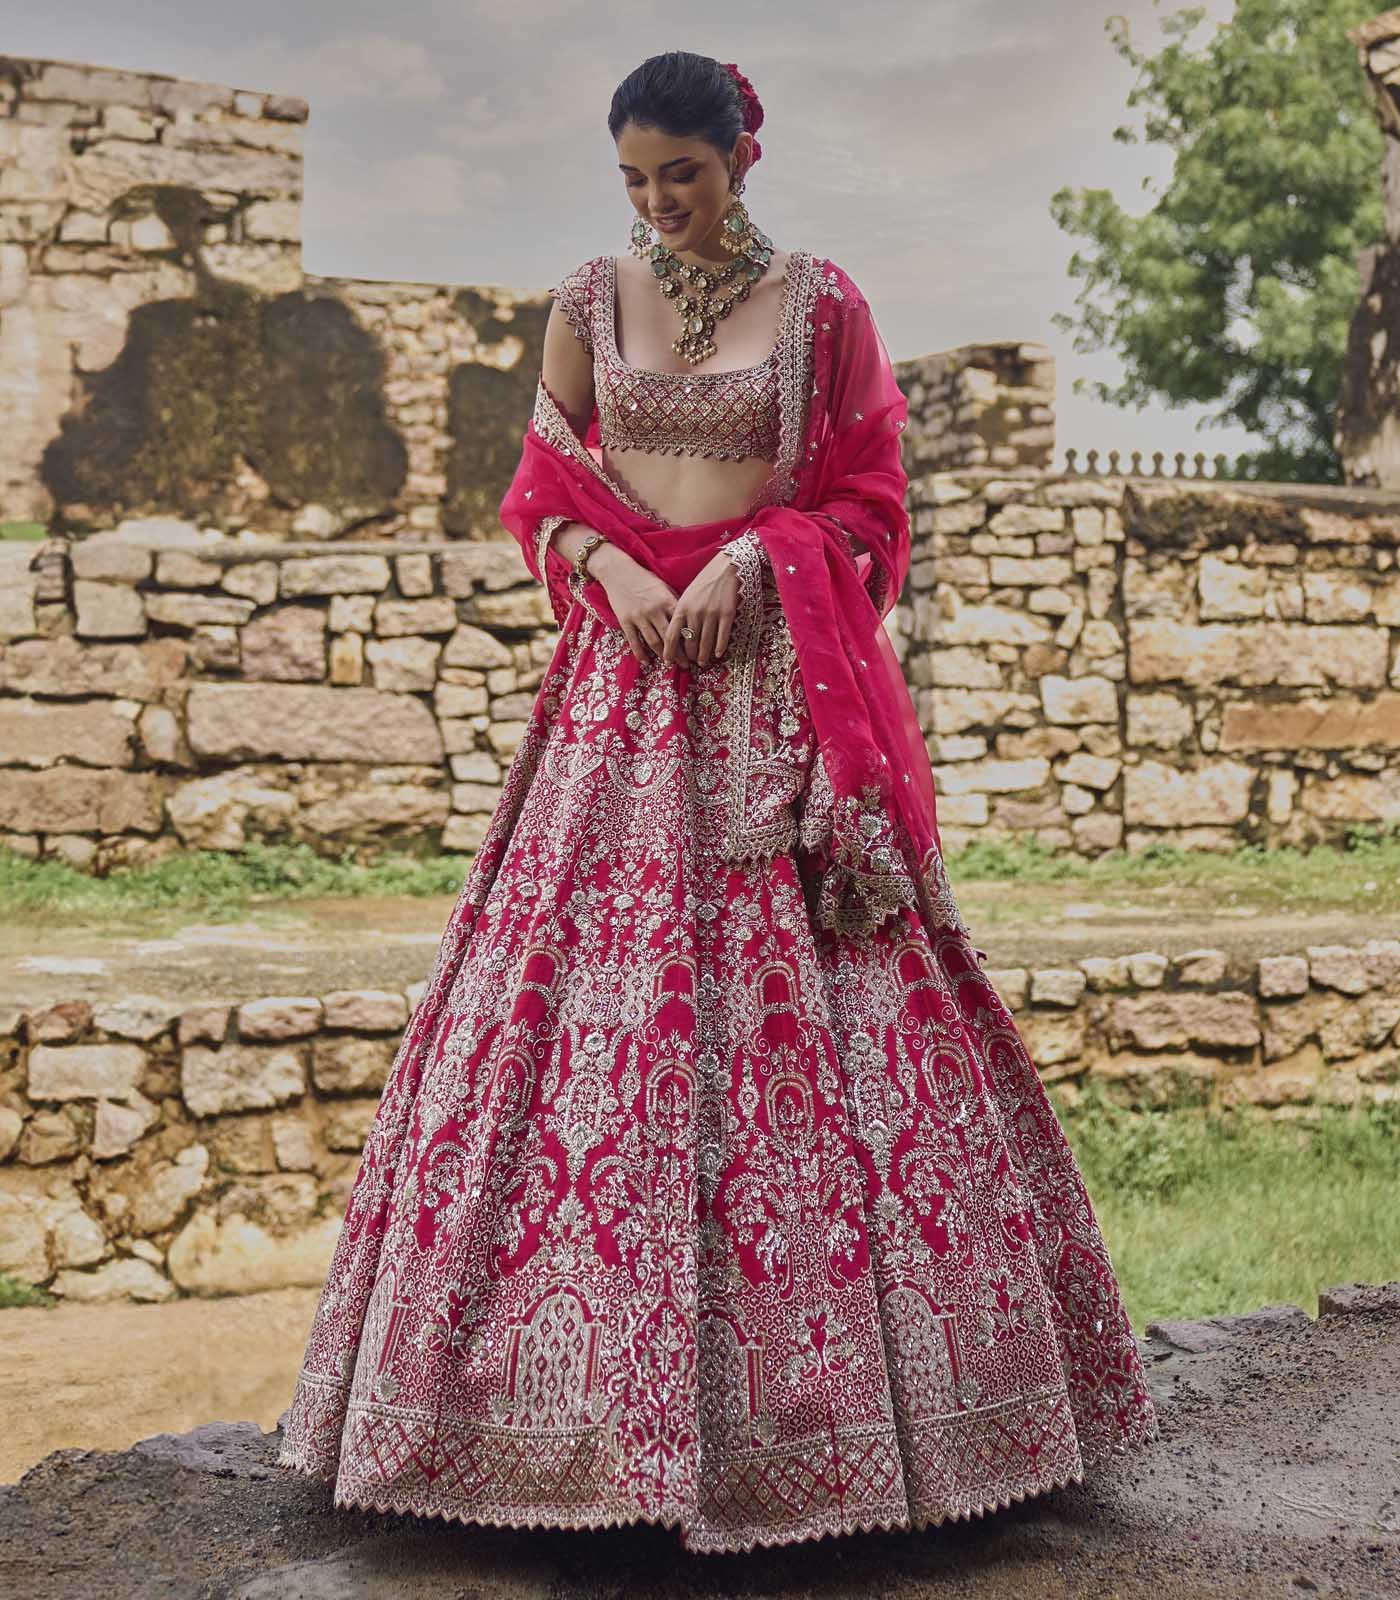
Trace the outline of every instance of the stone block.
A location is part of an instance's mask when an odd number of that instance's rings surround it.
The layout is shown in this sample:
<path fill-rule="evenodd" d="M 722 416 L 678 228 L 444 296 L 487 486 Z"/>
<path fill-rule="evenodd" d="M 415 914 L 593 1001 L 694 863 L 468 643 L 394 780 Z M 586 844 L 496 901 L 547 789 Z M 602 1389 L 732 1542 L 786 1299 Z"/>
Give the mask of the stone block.
<path fill-rule="evenodd" d="M 397 1049 L 392 1039 L 376 1039 L 348 1036 L 327 1038 L 323 1036 L 312 1043 L 312 1076 L 318 1090 L 326 1094 L 356 1094 L 382 1090 Z"/>
<path fill-rule="evenodd" d="M 137 1045 L 126 1042 L 60 1045 L 35 1044 L 29 1052 L 27 1091 L 30 1099 L 37 1101 L 63 1101 L 88 1098 L 122 1099 L 138 1088 L 146 1067 L 146 1053 Z"/>
<path fill-rule="evenodd" d="M 1123 811 L 1125 821 L 1160 827 L 1180 827 L 1191 824 L 1227 824 L 1240 822 L 1249 815 L 1250 795 L 1254 777 L 1253 769 L 1243 763 L 1221 760 L 1183 771 L 1156 761 L 1145 761 L 1124 770 Z"/>
<path fill-rule="evenodd" d="M 320 999 L 313 996 L 268 996 L 242 1003 L 237 1010 L 236 1025 L 240 1040 L 274 1041 L 309 1037 L 319 1031 L 323 1021 L 323 1007 Z"/>
<path fill-rule="evenodd" d="M 148 620 L 190 629 L 203 624 L 237 625 L 246 622 L 255 608 L 251 600 L 234 596 L 214 596 L 191 593 L 167 592 L 151 592 L 144 597 Z"/>
<path fill-rule="evenodd" d="M 1348 695 L 1330 699 L 1307 698 L 1289 702 L 1242 700 L 1228 702 L 1223 709 L 1218 747 L 1223 750 L 1298 749 L 1400 749 L 1400 693 L 1384 689 L 1367 701 Z"/>
<path fill-rule="evenodd" d="M 187 727 L 191 748 L 197 755 L 227 759 L 363 761 L 371 755 L 376 761 L 434 764 L 442 761 L 443 749 L 435 719 L 428 707 L 414 697 L 365 688 L 300 685 L 195 683 L 187 699 Z"/>
<path fill-rule="evenodd" d="M 267 611 L 245 624 L 240 633 L 242 672 L 246 679 L 316 682 L 326 677 L 326 611 L 317 605 L 283 605 Z"/>
<path fill-rule="evenodd" d="M 297 1098 L 306 1090 L 306 1073 L 302 1053 L 293 1048 L 267 1049 L 250 1045 L 228 1044 L 217 1050 L 194 1044 L 183 1049 L 181 1060 L 181 1092 L 186 1105 L 196 1116 L 210 1116 L 225 1112 L 280 1106 Z"/>
<path fill-rule="evenodd" d="M 382 598 L 374 607 L 374 628 L 376 633 L 385 638 L 406 635 L 450 634 L 459 627 L 455 601 L 443 596 L 425 598 L 396 600 Z"/>
<path fill-rule="evenodd" d="M 159 1303 L 175 1297 L 177 1289 L 155 1266 L 134 1256 L 113 1259 L 92 1271 L 63 1270 L 58 1273 L 49 1287 L 52 1293 L 67 1300 L 84 1303 L 126 1300 L 147 1303 Z"/>
<path fill-rule="evenodd" d="M 0 750 L 6 763 L 42 769 L 52 768 L 63 762 L 81 763 L 85 768 L 130 767 L 133 760 L 133 739 L 138 702 L 111 699 L 69 702 L 39 700 L 26 697 L 0 699 Z"/>
<path fill-rule="evenodd" d="M 147 702 L 159 701 L 167 690 L 184 681 L 188 660 L 186 642 L 172 638 L 147 640 L 139 644 L 86 644 L 70 635 L 48 639 L 24 639 L 8 646 L 0 656 L 0 690 L 64 697 L 111 696 Z"/>
<path fill-rule="evenodd" d="M 322 997 L 324 1012 L 324 1027 L 328 1029 L 346 1029 L 366 1033 L 394 1033 L 402 1030 L 408 1022 L 408 1007 L 403 993 L 396 990 L 341 990 L 331 992 Z"/>
<path fill-rule="evenodd" d="M 468 624 L 459 624 L 443 648 L 442 661 L 443 666 L 484 669 L 510 666 L 513 658 L 508 646 L 494 635 L 481 628 Z"/>
<path fill-rule="evenodd" d="M 388 560 L 383 556 L 342 554 L 287 559 L 281 563 L 281 592 L 284 598 L 303 596 L 363 593 L 379 594 L 389 586 L 390 570 Z"/>
<path fill-rule="evenodd" d="M 1118 697 L 1116 685 L 1106 677 L 1095 675 L 1067 677 L 1056 674 L 1047 674 L 1039 679 L 1042 700 L 1047 719 L 1053 723 L 1076 724 L 1091 722 L 1116 723 L 1118 716 Z"/>
<path fill-rule="evenodd" d="M 170 1275 L 181 1289 L 192 1294 L 233 1294 L 292 1287 L 316 1287 L 323 1284 L 340 1229 L 340 1217 L 330 1216 L 281 1232 L 234 1212 L 219 1219 L 205 1210 L 192 1218 L 175 1238 L 167 1255 Z"/>
<path fill-rule="evenodd" d="M 81 638 L 142 638 L 148 632 L 146 611 L 142 594 L 125 584 L 90 581 L 79 579 L 74 582 L 75 633 Z"/>
<path fill-rule="evenodd" d="M 390 692 L 432 691 L 436 687 L 438 659 L 443 646 L 439 640 L 420 637 L 398 637 L 386 639 L 369 639 L 364 646 L 363 653 L 372 670 L 374 688 Z"/>

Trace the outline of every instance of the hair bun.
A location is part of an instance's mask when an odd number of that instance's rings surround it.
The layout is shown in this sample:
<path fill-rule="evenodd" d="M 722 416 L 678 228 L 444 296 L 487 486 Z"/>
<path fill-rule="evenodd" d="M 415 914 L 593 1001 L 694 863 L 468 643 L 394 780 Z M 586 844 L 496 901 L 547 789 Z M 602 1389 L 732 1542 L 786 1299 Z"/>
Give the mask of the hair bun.
<path fill-rule="evenodd" d="M 745 131 L 754 134 L 764 121 L 764 109 L 750 81 L 739 69 L 736 63 L 722 63 L 725 68 L 733 78 L 739 89 L 743 105 L 743 123 Z M 761 156 L 761 146 L 755 137 L 753 144 L 753 159 L 755 163 Z"/>

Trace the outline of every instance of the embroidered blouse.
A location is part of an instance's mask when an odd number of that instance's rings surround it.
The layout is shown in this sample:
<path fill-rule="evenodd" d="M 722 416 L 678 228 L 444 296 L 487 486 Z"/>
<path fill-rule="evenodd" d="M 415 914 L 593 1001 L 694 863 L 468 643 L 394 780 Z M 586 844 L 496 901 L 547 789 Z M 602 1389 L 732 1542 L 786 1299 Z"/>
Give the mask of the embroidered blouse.
<path fill-rule="evenodd" d="M 568 272 L 549 291 L 593 361 L 599 444 L 609 447 L 739 458 L 756 455 L 773 462 L 772 470 L 749 507 L 750 512 L 767 503 L 784 503 L 796 484 L 795 470 L 806 424 L 812 320 L 821 294 L 841 295 L 833 272 L 824 277 L 817 256 L 795 247 L 786 260 L 775 345 L 763 363 L 740 369 L 675 374 L 630 366 L 618 353 L 616 331 L 616 259 L 609 253 L 591 258 Z M 542 519 L 535 532 L 537 563 L 542 573 L 554 532 L 569 518 L 556 514 Z M 667 519 L 653 508 L 636 501 L 637 507 L 665 526 Z M 829 518 L 846 535 L 854 558 L 857 546 L 835 516 Z M 878 581 L 878 564 L 871 565 L 872 582 Z M 762 545 L 753 541 L 763 563 Z"/>
<path fill-rule="evenodd" d="M 754 457 L 776 460 L 780 442 L 779 366 L 787 330 L 793 273 L 788 270 L 783 281 L 777 340 L 764 361 L 745 368 L 674 373 L 636 367 L 622 359 L 616 342 L 616 263 L 613 256 L 598 256 L 574 269 L 549 290 L 593 360 L 600 443 L 609 448 L 739 459 Z"/>

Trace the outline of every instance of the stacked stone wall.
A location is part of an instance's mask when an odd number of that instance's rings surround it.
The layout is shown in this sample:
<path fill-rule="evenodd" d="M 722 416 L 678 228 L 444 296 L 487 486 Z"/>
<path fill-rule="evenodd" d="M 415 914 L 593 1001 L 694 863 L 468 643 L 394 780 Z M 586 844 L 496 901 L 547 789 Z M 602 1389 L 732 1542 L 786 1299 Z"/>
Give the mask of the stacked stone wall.
<path fill-rule="evenodd" d="M 950 849 L 980 837 L 1026 837 L 1088 855 L 1162 841 L 1188 848 L 1229 849 L 1244 841 L 1301 847 L 1343 840 L 1352 825 L 1390 827 L 1400 820 L 1400 496 L 1379 491 L 1069 478 L 1046 474 L 951 473 L 917 479 L 910 490 L 914 537 L 911 577 L 895 614 L 909 679 L 934 761 L 941 833 Z"/>
<path fill-rule="evenodd" d="M 387 1072 L 424 983 L 405 990 L 342 990 L 322 995 L 271 995 L 234 1004 L 209 1000 L 193 1006 L 143 997 L 0 1010 L 0 1270 L 70 1299 L 156 1299 L 321 1284 Z M 1045 1078 L 1071 1099 L 1092 1081 L 1123 1106 L 1154 1108 L 1189 1097 L 1206 1104 L 1261 1107 L 1282 1118 L 1309 1118 L 1320 1106 L 1392 1101 L 1400 1094 L 1400 941 L 1376 939 L 1357 946 L 1321 945 L 1245 961 L 1217 948 L 1169 955 L 1151 950 L 1039 968 L 989 969 L 989 975 L 1012 1010 Z"/>
<path fill-rule="evenodd" d="M 1352 826 L 1400 824 L 1400 498 L 1381 491 L 1192 485 L 966 471 L 923 475 L 910 486 L 915 545 L 909 580 L 889 623 L 934 759 L 941 833 L 949 850 L 981 837 L 1024 838 L 1087 856 L 1163 842 L 1199 849 L 1342 842 Z M 513 540 L 378 546 L 189 539 L 179 528 L 0 548 L 0 843 L 99 871 L 189 847 L 240 848 L 249 837 L 304 840 L 328 851 L 384 846 L 471 851 L 480 840 L 558 635 L 542 589 L 530 579 Z"/>

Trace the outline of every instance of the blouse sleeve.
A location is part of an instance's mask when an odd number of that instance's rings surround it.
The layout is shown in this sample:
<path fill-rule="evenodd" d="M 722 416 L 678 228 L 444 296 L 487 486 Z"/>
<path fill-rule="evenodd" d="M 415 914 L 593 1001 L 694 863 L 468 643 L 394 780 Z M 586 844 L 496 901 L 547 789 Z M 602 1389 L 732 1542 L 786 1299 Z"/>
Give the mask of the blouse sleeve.
<path fill-rule="evenodd" d="M 565 275 L 549 292 L 559 305 L 575 334 L 580 339 L 590 356 L 595 352 L 592 334 L 592 295 L 591 274 L 587 262 Z"/>

